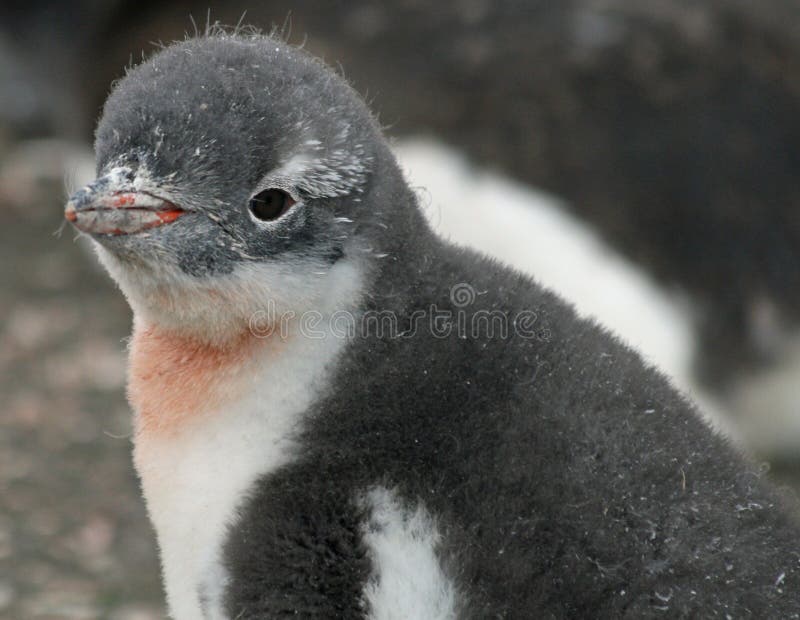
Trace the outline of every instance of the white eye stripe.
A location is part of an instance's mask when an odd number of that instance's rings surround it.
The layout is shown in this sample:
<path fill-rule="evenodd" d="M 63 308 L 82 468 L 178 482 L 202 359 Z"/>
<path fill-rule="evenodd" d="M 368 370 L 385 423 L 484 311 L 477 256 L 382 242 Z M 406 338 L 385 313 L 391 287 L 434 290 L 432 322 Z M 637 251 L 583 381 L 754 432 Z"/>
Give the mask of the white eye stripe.
<path fill-rule="evenodd" d="M 372 157 L 366 153 L 363 144 L 354 143 L 345 148 L 341 146 L 324 150 L 318 149 L 313 152 L 300 152 L 291 156 L 265 176 L 257 188 L 264 189 L 271 187 L 283 189 L 297 198 L 296 192 L 303 191 L 307 196 L 332 198 L 360 192 L 364 185 L 372 163 Z"/>

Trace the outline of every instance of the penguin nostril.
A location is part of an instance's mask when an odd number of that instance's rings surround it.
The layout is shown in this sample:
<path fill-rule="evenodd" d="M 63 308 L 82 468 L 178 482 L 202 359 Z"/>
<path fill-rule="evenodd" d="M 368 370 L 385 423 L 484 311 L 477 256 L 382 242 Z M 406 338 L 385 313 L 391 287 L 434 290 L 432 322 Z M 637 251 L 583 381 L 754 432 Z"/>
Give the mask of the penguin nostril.
<path fill-rule="evenodd" d="M 259 192 L 250 199 L 249 205 L 249 209 L 255 218 L 261 221 L 272 221 L 277 219 L 285 213 L 296 201 L 285 191 L 273 188 Z"/>

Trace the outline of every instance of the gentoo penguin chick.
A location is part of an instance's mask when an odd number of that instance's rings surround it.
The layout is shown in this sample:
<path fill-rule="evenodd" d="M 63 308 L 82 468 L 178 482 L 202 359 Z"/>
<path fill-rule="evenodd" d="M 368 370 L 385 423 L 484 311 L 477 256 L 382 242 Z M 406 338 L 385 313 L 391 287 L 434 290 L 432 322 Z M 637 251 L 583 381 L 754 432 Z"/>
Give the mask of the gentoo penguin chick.
<path fill-rule="evenodd" d="M 97 180 L 70 198 L 65 217 L 94 240 L 99 258 L 124 292 L 134 312 L 128 390 L 135 417 L 135 463 L 158 539 L 170 612 L 178 620 L 296 617 L 403 619 L 574 617 L 798 617 L 800 533 L 783 498 L 730 446 L 707 427 L 668 382 L 624 345 L 527 277 L 474 252 L 449 245 L 432 235 L 372 115 L 347 84 L 307 54 L 268 37 L 217 34 L 174 44 L 127 73 L 108 98 L 96 134 Z"/>

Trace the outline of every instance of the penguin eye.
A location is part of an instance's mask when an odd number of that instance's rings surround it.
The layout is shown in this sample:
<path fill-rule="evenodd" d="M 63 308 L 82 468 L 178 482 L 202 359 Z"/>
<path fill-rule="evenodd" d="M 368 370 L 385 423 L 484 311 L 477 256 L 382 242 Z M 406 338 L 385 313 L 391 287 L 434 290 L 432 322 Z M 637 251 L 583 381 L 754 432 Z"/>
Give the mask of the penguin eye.
<path fill-rule="evenodd" d="M 287 192 L 274 188 L 261 191 L 250 199 L 249 205 L 249 209 L 255 218 L 262 221 L 272 221 L 279 218 L 296 202 Z"/>

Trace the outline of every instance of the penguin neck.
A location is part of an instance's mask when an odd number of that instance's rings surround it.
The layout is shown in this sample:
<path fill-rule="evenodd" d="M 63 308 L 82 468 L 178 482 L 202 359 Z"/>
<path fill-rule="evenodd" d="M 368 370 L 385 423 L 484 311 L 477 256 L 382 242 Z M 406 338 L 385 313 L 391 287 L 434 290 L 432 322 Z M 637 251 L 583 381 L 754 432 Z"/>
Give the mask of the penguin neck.
<path fill-rule="evenodd" d="M 174 435 L 211 411 L 217 410 L 235 398 L 255 357 L 268 355 L 279 356 L 281 348 L 288 345 L 276 332 L 267 338 L 258 338 L 246 330 L 232 335 L 224 342 L 202 340 L 192 333 L 180 333 L 157 324 L 152 324 L 136 319 L 131 340 L 128 373 L 128 397 L 136 416 L 137 434 Z"/>
<path fill-rule="evenodd" d="M 286 382 L 294 377 L 282 376 L 284 365 L 316 367 L 316 360 L 325 360 L 330 353 L 345 346 L 350 332 L 331 332 L 331 322 L 337 313 L 355 316 L 363 293 L 363 269 L 351 261 L 343 261 L 331 269 L 323 281 L 316 280 L 315 298 L 302 299 L 298 294 L 289 311 L 284 310 L 286 300 L 273 305 L 269 292 L 279 281 L 259 273 L 252 274 L 250 288 L 238 287 L 233 294 L 221 285 L 212 299 L 203 289 L 197 294 L 198 298 L 185 302 L 192 312 L 183 312 L 193 320 L 178 321 L 170 310 L 178 305 L 160 306 L 157 311 L 138 312 L 134 303 L 134 326 L 130 349 L 128 388 L 129 399 L 136 414 L 137 431 L 168 435 L 181 432 L 212 415 L 224 415 L 225 410 L 253 390 L 256 382 Z M 181 296 L 173 289 L 171 301 Z M 295 291 L 315 288 L 295 286 Z M 207 314 L 201 311 L 208 306 Z"/>

